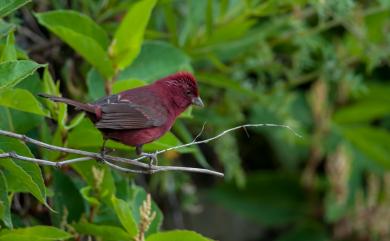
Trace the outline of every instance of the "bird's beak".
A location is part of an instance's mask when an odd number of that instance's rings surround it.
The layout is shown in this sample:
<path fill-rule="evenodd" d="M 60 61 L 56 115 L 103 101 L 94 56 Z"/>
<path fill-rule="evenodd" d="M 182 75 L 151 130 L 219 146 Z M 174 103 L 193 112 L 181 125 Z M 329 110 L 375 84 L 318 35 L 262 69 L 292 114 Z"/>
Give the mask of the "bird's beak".
<path fill-rule="evenodd" d="M 200 97 L 196 97 L 192 99 L 192 104 L 200 107 L 204 107 L 204 105 L 202 99 Z"/>

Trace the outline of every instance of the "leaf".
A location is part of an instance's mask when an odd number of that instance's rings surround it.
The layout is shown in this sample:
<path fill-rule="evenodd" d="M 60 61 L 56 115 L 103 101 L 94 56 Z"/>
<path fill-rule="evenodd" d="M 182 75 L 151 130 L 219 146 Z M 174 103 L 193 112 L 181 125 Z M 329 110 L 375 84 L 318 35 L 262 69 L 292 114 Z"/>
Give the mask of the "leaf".
<path fill-rule="evenodd" d="M 92 206 L 99 206 L 100 204 L 99 200 L 95 197 L 91 196 L 90 192 L 93 188 L 91 186 L 87 186 L 80 189 L 80 192 L 83 198 Z"/>
<path fill-rule="evenodd" d="M 115 33 L 114 38 L 111 44 L 109 51 L 114 64 L 115 68 L 122 70 L 133 62 L 133 61 L 138 55 L 141 49 L 144 33 L 150 17 L 152 11 L 157 1 L 158 0 L 142 0 L 133 4 L 128 11 Z"/>
<path fill-rule="evenodd" d="M 73 236 L 68 233 L 60 229 L 54 227 L 48 226 L 43 226 L 37 225 L 39 226 L 34 226 L 25 228 L 21 228 L 10 230 L 5 230 L 0 233 L 0 239 L 1 241 L 10 240 L 16 240 L 14 241 L 23 240 L 35 240 L 33 241 L 40 240 L 66 240 L 71 238 Z M 25 239 L 25 238 L 29 238 L 30 239 Z"/>
<path fill-rule="evenodd" d="M 5 36 L 6 36 L 12 31 L 15 29 L 15 25 L 4 21 L 4 20 L 0 18 L 0 39 L 4 37 Z"/>
<path fill-rule="evenodd" d="M 0 0 L 0 18 L 2 18 L 7 15 L 31 1 L 32 0 Z"/>
<path fill-rule="evenodd" d="M 184 21 L 184 25 L 181 32 L 180 31 L 179 40 L 179 45 L 182 46 L 186 45 L 186 43 L 190 42 L 191 36 L 196 34 L 199 27 L 199 26 L 204 18 L 205 14 L 205 10 L 207 7 L 207 0 L 190 0 L 188 6 L 187 4 L 187 9 L 188 13 Z"/>
<path fill-rule="evenodd" d="M 82 56 L 101 73 L 104 77 L 108 78 L 112 76 L 114 73 L 111 62 L 105 50 L 108 45 L 108 38 L 103 29 L 87 16 L 71 10 L 58 10 L 37 14 L 35 15 L 40 23 L 51 31 L 68 44 L 77 52 Z"/>
<path fill-rule="evenodd" d="M 333 119 L 336 122 L 342 124 L 353 123 L 364 122 L 368 122 L 384 116 L 390 114 L 390 108 L 389 104 L 385 102 L 373 101 L 361 101 L 357 103 L 350 106 L 343 107 L 334 114 Z"/>
<path fill-rule="evenodd" d="M 45 198 L 46 194 L 44 183 L 42 176 L 41 171 L 38 165 L 34 163 L 18 160 L 12 160 L 9 158 L 5 158 L 0 161 L 0 166 L 4 167 L 4 174 L 7 180 L 9 190 L 15 192 L 29 192 L 35 196 L 40 202 L 46 204 Z M 9 152 L 13 151 L 21 155 L 29 157 L 33 157 L 33 156 L 27 146 L 23 143 L 17 140 L 0 136 L 0 146 L 1 150 L 5 152 Z"/>
<path fill-rule="evenodd" d="M 0 221 L 1 219 L 4 223 L 6 227 L 11 228 L 13 227 L 11 215 L 11 208 L 10 203 L 8 197 L 8 188 L 7 181 L 2 171 L 0 169 Z"/>
<path fill-rule="evenodd" d="M 295 241 L 310 240 L 321 241 L 325 241 L 329 240 L 329 238 L 326 232 L 324 227 L 316 223 L 305 223 L 305 224 L 297 226 L 277 239 L 277 241 Z"/>
<path fill-rule="evenodd" d="M 96 237 L 99 237 L 106 241 L 122 241 L 132 240 L 132 236 L 128 234 L 122 229 L 118 227 L 106 225 L 100 225 L 88 223 L 78 223 L 72 225 L 78 233 L 92 235 Z"/>
<path fill-rule="evenodd" d="M 159 41 L 145 41 L 142 47 L 141 53 L 133 63 L 133 64 L 122 71 L 118 77 L 118 81 L 125 80 L 134 79 L 141 80 L 149 82 L 149 83 L 165 76 L 176 72 L 185 70 L 189 71 L 193 70 L 190 64 L 190 58 L 183 52 L 179 49 L 167 43 Z"/>
<path fill-rule="evenodd" d="M 15 40 L 13 31 L 10 31 L 7 37 L 6 43 L 4 47 L 0 58 L 0 62 L 10 61 L 14 61 L 18 58 L 17 57 L 15 46 Z"/>
<path fill-rule="evenodd" d="M 344 137 L 350 142 L 362 153 L 367 157 L 383 168 L 390 169 L 390 162 L 389 158 L 390 154 L 390 133 L 384 129 L 365 126 L 359 127 L 342 127 L 341 131 Z"/>
<path fill-rule="evenodd" d="M 144 81 L 138 80 L 120 80 L 122 81 L 117 81 L 113 84 L 112 89 L 113 94 L 114 94 L 130 89 L 138 87 L 140 87 L 146 84 Z"/>
<path fill-rule="evenodd" d="M 53 178 L 53 188 L 54 194 L 52 198 L 53 202 L 53 208 L 58 212 L 51 212 L 52 221 L 54 225 L 59 226 L 64 221 L 65 213 L 67 213 L 66 218 L 67 223 L 71 223 L 79 221 L 84 211 L 85 205 L 82 197 L 77 187 L 74 182 L 70 177 L 55 169 L 52 174 Z"/>
<path fill-rule="evenodd" d="M 211 241 L 211 239 L 206 238 L 203 236 L 193 231 L 181 230 L 175 230 L 173 231 L 161 232 L 154 234 L 151 235 L 147 237 L 146 241 L 196 241 Z"/>
<path fill-rule="evenodd" d="M 128 234 L 133 237 L 138 233 L 138 229 L 134 219 L 132 216 L 132 212 L 128 204 L 124 200 L 117 198 L 113 195 L 111 199 L 115 212 L 120 221 L 122 225 L 127 231 Z"/>
<path fill-rule="evenodd" d="M 21 60 L 17 61 L 9 61 L 1 63 L 0 64 L 0 89 L 7 87 L 12 87 L 16 85 L 21 81 L 27 77 L 31 75 L 39 68 L 45 66 L 29 60 Z"/>
<path fill-rule="evenodd" d="M 282 172 L 258 171 L 247 176 L 246 186 L 243 188 L 238 188 L 234 183 L 224 184 L 212 189 L 209 194 L 210 198 L 219 204 L 245 217 L 247 217 L 261 224 L 272 227 L 290 224 L 303 219 L 309 214 L 312 207 L 308 205 L 304 189 L 300 185 L 299 175 L 288 174 Z"/>
<path fill-rule="evenodd" d="M 96 71 L 97 70 L 93 68 L 88 71 L 87 78 L 88 94 L 91 98 L 92 100 L 96 100 L 106 95 L 105 94 L 104 78 Z M 116 83 L 115 81 L 114 85 Z"/>
<path fill-rule="evenodd" d="M 47 111 L 43 109 L 39 102 L 37 100 L 28 90 L 22 89 L 10 89 L 6 88 L 4 89 L 0 89 L 0 105 L 26 112 L 33 113 L 38 115 L 47 116 L 49 115 Z"/>

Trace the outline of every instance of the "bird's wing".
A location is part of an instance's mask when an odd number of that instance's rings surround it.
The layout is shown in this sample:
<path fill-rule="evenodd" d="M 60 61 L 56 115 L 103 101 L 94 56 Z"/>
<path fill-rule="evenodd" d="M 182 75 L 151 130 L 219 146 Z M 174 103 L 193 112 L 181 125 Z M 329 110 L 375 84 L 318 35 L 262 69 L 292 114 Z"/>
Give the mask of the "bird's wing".
<path fill-rule="evenodd" d="M 102 129 L 114 129 L 118 130 L 127 129 L 140 129 L 144 128 L 157 127 L 162 125 L 166 122 L 167 118 L 167 112 L 165 108 L 159 103 L 155 101 L 150 105 L 143 104 L 142 98 L 140 99 L 142 103 L 136 103 L 127 99 L 120 99 L 120 95 L 112 95 L 99 100 L 93 104 L 101 106 L 101 117 L 95 124 L 97 128 Z M 152 96 L 148 96 L 149 98 Z"/>

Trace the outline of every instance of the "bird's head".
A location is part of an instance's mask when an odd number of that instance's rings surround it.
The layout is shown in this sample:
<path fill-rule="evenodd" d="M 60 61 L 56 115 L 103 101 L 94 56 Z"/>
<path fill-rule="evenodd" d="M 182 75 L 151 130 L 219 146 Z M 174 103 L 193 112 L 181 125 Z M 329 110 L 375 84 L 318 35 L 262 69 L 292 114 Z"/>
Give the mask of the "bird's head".
<path fill-rule="evenodd" d="M 180 73 L 173 74 L 162 79 L 156 82 L 163 86 L 168 92 L 175 104 L 179 107 L 184 109 L 191 105 L 195 105 L 198 106 L 203 107 L 204 105 L 199 95 L 198 85 L 197 82 L 192 74 L 187 72 L 178 72 Z"/>

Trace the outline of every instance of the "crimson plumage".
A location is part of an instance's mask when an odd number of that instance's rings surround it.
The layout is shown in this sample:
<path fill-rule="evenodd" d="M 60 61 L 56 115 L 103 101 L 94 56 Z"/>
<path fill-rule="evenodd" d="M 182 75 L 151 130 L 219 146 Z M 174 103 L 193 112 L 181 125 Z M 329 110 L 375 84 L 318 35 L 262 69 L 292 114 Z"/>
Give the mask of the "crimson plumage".
<path fill-rule="evenodd" d="M 65 98 L 42 94 L 40 95 L 56 102 L 62 102 L 75 107 L 87 113 L 90 119 L 94 122 L 96 127 L 102 132 L 104 137 L 108 139 L 112 139 L 128 145 L 137 147 L 137 152 L 141 153 L 143 144 L 149 143 L 159 138 L 165 133 L 170 130 L 177 117 L 192 104 L 200 106 L 204 106 L 199 96 L 199 92 L 197 82 L 191 73 L 185 72 L 179 72 L 156 81 L 152 84 L 124 91 L 120 93 L 104 97 L 97 101 L 86 104 Z"/>

